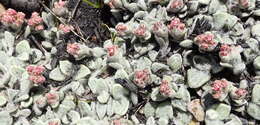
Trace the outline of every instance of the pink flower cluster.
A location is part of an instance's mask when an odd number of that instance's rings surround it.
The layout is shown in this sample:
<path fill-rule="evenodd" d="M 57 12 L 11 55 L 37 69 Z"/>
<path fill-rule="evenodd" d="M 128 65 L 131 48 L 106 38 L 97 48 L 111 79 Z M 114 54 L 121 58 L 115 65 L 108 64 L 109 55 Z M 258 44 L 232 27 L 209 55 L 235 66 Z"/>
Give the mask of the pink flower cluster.
<path fill-rule="evenodd" d="M 237 0 L 239 1 L 239 5 L 244 8 L 250 7 L 249 6 L 249 0 Z"/>
<path fill-rule="evenodd" d="M 183 31 L 185 28 L 185 24 L 181 22 L 179 18 L 174 18 L 168 26 L 169 31 L 170 30 L 177 29 Z"/>
<path fill-rule="evenodd" d="M 115 5 L 115 0 L 110 0 L 108 4 L 111 9 L 114 9 L 115 7 L 114 3 Z"/>
<path fill-rule="evenodd" d="M 68 25 L 60 24 L 59 26 L 59 30 L 63 31 L 63 33 L 68 33 L 72 31 L 73 29 L 74 31 L 74 27 L 70 25 Z"/>
<path fill-rule="evenodd" d="M 17 26 L 20 26 L 24 23 L 25 19 L 25 14 L 21 12 L 17 12 L 16 10 L 10 8 L 4 12 L 0 15 L 0 20 L 2 23 L 7 25 L 14 24 Z"/>
<path fill-rule="evenodd" d="M 127 30 L 127 26 L 124 24 L 118 24 L 118 26 L 117 24 L 115 28 L 117 32 L 119 35 L 124 35 L 124 34 Z"/>
<path fill-rule="evenodd" d="M 134 77 L 134 82 L 140 87 L 144 88 L 145 87 L 147 82 L 148 82 L 150 78 L 149 75 L 149 71 L 145 69 L 144 70 L 136 71 Z"/>
<path fill-rule="evenodd" d="M 230 53 L 232 49 L 230 46 L 225 44 L 226 45 L 222 45 L 220 48 L 220 50 L 219 55 L 222 56 L 227 56 L 229 53 L 230 55 Z"/>
<path fill-rule="evenodd" d="M 162 93 L 164 95 L 170 95 L 171 93 L 171 89 L 169 85 L 168 81 L 164 80 L 161 81 L 163 82 L 161 82 L 159 90 L 161 94 Z"/>
<path fill-rule="evenodd" d="M 213 97 L 217 99 L 221 97 L 221 96 L 224 92 L 226 88 L 227 88 L 229 83 L 228 82 L 227 80 L 223 79 L 219 80 L 215 80 L 212 84 Z"/>
<path fill-rule="evenodd" d="M 45 96 L 47 99 L 47 103 L 50 104 L 55 104 L 59 99 L 59 95 L 55 92 L 48 92 L 50 93 L 46 93 Z"/>
<path fill-rule="evenodd" d="M 78 53 L 80 49 L 79 44 L 77 43 L 68 43 L 67 46 L 67 52 L 70 54 L 75 56 L 79 54 Z"/>
<path fill-rule="evenodd" d="M 243 97 L 248 93 L 247 90 L 243 89 L 244 88 L 240 88 L 236 90 L 235 93 L 238 97 Z"/>
<path fill-rule="evenodd" d="M 30 19 L 28 21 L 28 25 L 32 27 L 37 31 L 43 30 L 44 28 L 43 24 L 41 23 L 43 23 L 43 19 L 39 16 L 39 13 L 35 12 L 33 12 Z"/>
<path fill-rule="evenodd" d="M 42 75 L 45 70 L 46 69 L 42 66 L 36 66 L 30 65 L 26 67 L 26 69 L 28 73 L 30 76 L 29 75 L 29 80 L 33 82 L 33 83 L 40 84 L 44 82 L 46 81 L 44 80 L 46 80 L 44 76 Z"/>
<path fill-rule="evenodd" d="M 142 24 L 140 24 L 138 28 L 133 31 L 133 35 L 134 34 L 137 36 L 141 37 L 145 37 L 145 34 L 147 30 L 146 26 Z"/>
<path fill-rule="evenodd" d="M 178 9 L 182 8 L 183 4 L 184 6 L 183 0 L 175 0 L 175 1 L 171 3 L 170 7 L 176 9 Z"/>
<path fill-rule="evenodd" d="M 217 45 L 217 43 L 212 39 L 214 39 L 214 35 L 210 33 L 206 33 L 204 34 L 198 35 L 195 39 L 195 41 L 199 46 L 201 48 L 204 50 L 207 50 L 212 47 Z"/>
<path fill-rule="evenodd" d="M 54 8 L 60 9 L 65 7 L 66 3 L 66 1 L 59 0 L 58 2 L 54 2 Z"/>
<path fill-rule="evenodd" d="M 47 124 L 49 125 L 59 125 L 59 122 L 53 121 L 52 121 Z"/>
<path fill-rule="evenodd" d="M 110 56 L 114 56 L 118 48 L 118 46 L 117 45 L 114 45 L 110 46 L 106 48 L 108 52 L 109 57 Z"/>

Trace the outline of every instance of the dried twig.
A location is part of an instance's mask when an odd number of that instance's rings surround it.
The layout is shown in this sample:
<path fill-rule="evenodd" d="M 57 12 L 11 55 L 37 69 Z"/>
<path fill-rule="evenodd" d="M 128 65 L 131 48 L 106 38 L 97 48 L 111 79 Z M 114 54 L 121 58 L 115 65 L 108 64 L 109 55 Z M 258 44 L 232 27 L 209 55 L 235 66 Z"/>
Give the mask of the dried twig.
<path fill-rule="evenodd" d="M 75 6 L 69 19 L 68 22 L 70 22 L 73 17 L 74 17 L 78 7 L 81 1 L 82 0 L 78 0 Z"/>
<path fill-rule="evenodd" d="M 58 17 L 50 8 L 48 8 L 41 0 L 40 4 L 47 10 L 56 18 L 63 24 L 66 25 L 68 25 Z M 87 43 L 90 41 L 87 40 L 83 38 L 85 37 L 81 36 L 73 30 L 72 29 L 72 33 L 77 36 L 82 40 Z"/>

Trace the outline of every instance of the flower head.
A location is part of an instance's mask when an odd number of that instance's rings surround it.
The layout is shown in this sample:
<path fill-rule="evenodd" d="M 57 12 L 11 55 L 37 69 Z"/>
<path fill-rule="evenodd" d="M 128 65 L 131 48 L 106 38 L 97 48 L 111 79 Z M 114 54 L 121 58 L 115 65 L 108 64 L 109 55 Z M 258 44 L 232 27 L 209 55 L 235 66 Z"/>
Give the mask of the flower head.
<path fill-rule="evenodd" d="M 240 88 L 236 90 L 235 93 L 238 97 L 243 97 L 248 93 L 246 89 Z"/>
<path fill-rule="evenodd" d="M 44 76 L 42 75 L 45 70 L 46 69 L 42 66 L 36 66 L 30 65 L 26 67 L 26 69 L 29 75 L 29 80 L 33 82 L 33 83 L 40 84 L 44 82 L 46 81 L 44 80 L 46 80 Z"/>
<path fill-rule="evenodd" d="M 59 125 L 59 122 L 55 121 L 52 121 L 47 124 L 49 125 Z"/>
<path fill-rule="evenodd" d="M 65 7 L 66 3 L 68 2 L 60 0 L 58 2 L 54 2 L 54 8 L 60 9 L 64 7 Z"/>
<path fill-rule="evenodd" d="M 59 30 L 63 31 L 63 33 L 68 33 L 72 31 L 73 29 L 74 31 L 74 27 L 70 25 L 68 25 L 60 24 L 59 26 Z"/>
<path fill-rule="evenodd" d="M 229 84 L 227 80 L 223 79 L 219 80 L 215 80 L 212 84 L 213 97 L 217 99 L 221 97 L 221 93 L 222 95 L 225 91 L 228 85 Z"/>
<path fill-rule="evenodd" d="M 30 19 L 28 21 L 28 25 L 32 27 L 36 30 L 39 31 L 39 30 L 43 30 L 44 28 L 43 24 L 42 26 L 43 20 L 39 15 L 39 13 L 35 12 L 33 12 Z"/>
<path fill-rule="evenodd" d="M 52 9 L 54 13 L 58 16 L 63 16 L 67 14 L 68 12 L 66 5 L 68 3 L 65 1 L 59 0 L 59 1 L 54 3 L 54 7 Z"/>
<path fill-rule="evenodd" d="M 39 84 L 44 83 L 46 79 L 45 78 L 43 75 L 30 75 L 29 77 L 30 78 L 28 79 L 34 83 Z"/>
<path fill-rule="evenodd" d="M 183 1 L 184 0 L 176 0 L 174 1 L 170 4 L 170 6 L 171 8 L 178 9 L 182 8 L 184 4 Z"/>
<path fill-rule="evenodd" d="M 80 49 L 79 44 L 77 43 L 68 43 L 67 46 L 67 52 L 70 54 L 75 56 L 76 54 L 77 56 Z"/>
<path fill-rule="evenodd" d="M 118 46 L 117 45 L 114 45 L 107 47 L 108 55 L 110 56 L 114 56 L 118 48 Z"/>
<path fill-rule="evenodd" d="M 211 51 L 212 50 L 217 46 L 217 42 L 214 41 L 214 35 L 210 33 L 203 33 L 205 34 L 198 35 L 195 39 L 195 44 L 197 44 L 201 50 L 207 51 Z"/>
<path fill-rule="evenodd" d="M 140 24 L 137 29 L 134 30 L 133 33 L 134 34 L 139 37 L 145 37 L 146 35 L 147 29 L 145 25 L 141 24 Z"/>
<path fill-rule="evenodd" d="M 169 31 L 170 30 L 177 29 L 183 31 L 185 28 L 185 24 L 181 22 L 179 18 L 174 18 L 168 26 Z"/>
<path fill-rule="evenodd" d="M 21 12 L 17 12 L 16 10 L 10 8 L 4 12 L 0 15 L 0 20 L 3 24 L 7 25 L 11 25 L 14 24 L 14 25 L 19 27 L 20 26 L 24 23 L 25 18 L 25 14 Z"/>
<path fill-rule="evenodd" d="M 59 96 L 58 93 L 54 92 L 48 92 L 50 93 L 46 93 L 45 96 L 47 98 L 47 102 L 50 104 L 54 104 L 59 100 Z"/>
<path fill-rule="evenodd" d="M 115 28 L 118 34 L 121 35 L 125 35 L 126 31 L 128 30 L 127 25 L 123 24 L 124 23 L 120 23 L 118 24 L 117 24 Z"/>
<path fill-rule="evenodd" d="M 144 88 L 146 86 L 147 82 L 149 82 L 150 77 L 149 76 L 149 71 L 145 69 L 144 70 L 140 70 L 135 72 L 134 77 L 134 81 L 136 84 L 137 85 L 142 88 Z"/>
<path fill-rule="evenodd" d="M 114 120 L 113 121 L 113 125 L 121 125 L 121 121 L 118 119 Z"/>
<path fill-rule="evenodd" d="M 249 0 L 238 0 L 239 4 L 242 8 L 248 8 L 249 6 Z"/>
<path fill-rule="evenodd" d="M 169 84 L 168 81 L 164 80 L 161 81 L 163 82 L 161 82 L 159 90 L 161 94 L 162 93 L 164 95 L 170 95 L 171 93 L 171 89 Z"/>
<path fill-rule="evenodd" d="M 27 72 L 31 75 L 41 75 L 45 70 L 46 69 L 42 66 L 36 66 L 30 65 L 26 67 Z"/>
<path fill-rule="evenodd" d="M 228 56 L 230 54 L 231 50 L 232 50 L 230 46 L 225 44 L 226 45 L 222 45 L 220 49 L 219 55 L 222 56 Z"/>

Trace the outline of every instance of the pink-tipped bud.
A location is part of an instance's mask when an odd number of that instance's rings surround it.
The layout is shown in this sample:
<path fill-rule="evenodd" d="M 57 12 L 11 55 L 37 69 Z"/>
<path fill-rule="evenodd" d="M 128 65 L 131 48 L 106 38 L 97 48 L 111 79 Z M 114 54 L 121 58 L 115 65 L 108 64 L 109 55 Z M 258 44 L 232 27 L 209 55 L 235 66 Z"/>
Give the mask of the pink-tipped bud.
<path fill-rule="evenodd" d="M 161 81 L 163 82 L 161 82 L 159 90 L 161 94 L 162 93 L 164 95 L 170 95 L 171 93 L 171 89 L 169 85 L 168 81 L 164 80 Z"/>
<path fill-rule="evenodd" d="M 224 92 L 228 85 L 229 84 L 227 80 L 223 79 L 221 80 L 215 80 L 212 84 L 213 97 L 217 99 L 220 98 L 222 93 L 224 93 Z"/>
<path fill-rule="evenodd" d="M 195 38 L 195 42 L 199 47 L 199 48 L 206 51 L 208 50 L 212 50 L 217 46 L 217 42 L 214 41 L 214 35 L 210 33 L 207 33 L 199 35 Z"/>
<path fill-rule="evenodd" d="M 45 70 L 46 69 L 42 66 L 36 66 L 30 65 L 26 67 L 27 72 L 31 75 L 41 75 Z"/>
<path fill-rule="evenodd" d="M 175 0 L 175 1 L 171 3 L 170 7 L 176 9 L 182 8 L 184 4 L 183 1 L 184 0 Z"/>
<path fill-rule="evenodd" d="M 19 27 L 20 26 L 24 23 L 25 18 L 25 14 L 21 12 L 18 12 L 13 9 L 9 8 L 9 9 L 2 13 L 0 17 L 0 21 L 6 25 L 11 25 L 13 24 Z"/>
<path fill-rule="evenodd" d="M 80 49 L 79 44 L 77 43 L 68 43 L 67 46 L 67 52 L 70 54 L 75 56 L 76 54 L 77 56 Z"/>
<path fill-rule="evenodd" d="M 184 23 L 181 22 L 179 18 L 174 18 L 168 26 L 169 31 L 170 30 L 177 29 L 182 31 L 183 30 L 186 28 Z"/>
<path fill-rule="evenodd" d="M 114 45 L 107 47 L 108 55 L 110 56 L 114 56 L 118 48 L 118 46 L 117 45 Z"/>
<path fill-rule="evenodd" d="M 248 91 L 242 88 L 240 88 L 236 90 L 235 93 L 238 97 L 244 97 L 248 92 Z"/>
<path fill-rule="evenodd" d="M 29 80 L 33 82 L 33 83 L 40 84 L 44 83 L 46 79 L 45 78 L 43 75 L 30 75 L 29 78 Z"/>
<path fill-rule="evenodd" d="M 43 23 L 43 19 L 39 16 L 39 13 L 35 12 L 33 12 L 30 19 L 28 21 L 28 25 L 35 28 L 35 30 L 39 30 L 44 29 L 42 23 Z"/>
<path fill-rule="evenodd" d="M 133 31 L 133 35 L 134 34 L 139 37 L 145 37 L 145 34 L 147 30 L 145 25 L 141 24 L 140 24 L 138 28 Z"/>
<path fill-rule="evenodd" d="M 74 27 L 69 25 L 60 24 L 59 26 L 59 30 L 60 30 L 64 33 L 68 33 L 72 31 L 73 29 L 74 31 Z"/>
<path fill-rule="evenodd" d="M 64 7 L 65 7 L 65 6 L 67 2 L 65 1 L 59 0 L 61 1 L 55 2 L 54 3 L 54 8 L 56 8 L 60 9 Z"/>
<path fill-rule="evenodd" d="M 118 120 L 113 120 L 113 125 L 122 125 L 120 120 L 116 119 Z"/>
<path fill-rule="evenodd" d="M 47 98 L 47 102 L 50 104 L 55 104 L 59 99 L 59 95 L 57 93 L 53 92 L 48 92 L 50 93 L 46 93 L 45 96 Z"/>
<path fill-rule="evenodd" d="M 239 5 L 244 8 L 248 8 L 249 6 L 249 0 L 237 0 L 239 1 Z"/>
<path fill-rule="evenodd" d="M 121 35 L 125 35 L 125 33 L 127 30 L 127 26 L 125 24 L 119 23 L 121 24 L 117 24 L 115 28 L 118 34 Z"/>
<path fill-rule="evenodd" d="M 228 56 L 230 54 L 231 50 L 232 50 L 230 46 L 225 44 L 226 45 L 222 45 L 220 49 L 219 55 L 222 56 Z"/>
<path fill-rule="evenodd" d="M 144 70 L 136 71 L 134 77 L 134 81 L 136 84 L 137 85 L 140 87 L 144 88 L 149 80 L 150 79 L 149 75 L 149 71 L 145 69 Z"/>
<path fill-rule="evenodd" d="M 53 121 L 52 121 L 47 124 L 49 125 L 60 125 L 59 122 Z"/>

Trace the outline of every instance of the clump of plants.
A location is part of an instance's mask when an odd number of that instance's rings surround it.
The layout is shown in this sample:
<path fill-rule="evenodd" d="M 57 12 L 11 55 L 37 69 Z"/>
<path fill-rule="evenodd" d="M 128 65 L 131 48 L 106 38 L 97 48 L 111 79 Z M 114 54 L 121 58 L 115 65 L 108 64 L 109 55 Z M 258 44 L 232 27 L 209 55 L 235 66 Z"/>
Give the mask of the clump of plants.
<path fill-rule="evenodd" d="M 0 90 L 0 120 L 3 125 L 84 125 L 195 125 L 203 124 L 208 125 L 230 125 L 259 124 L 260 116 L 260 88 L 259 81 L 260 59 L 259 54 L 260 30 L 260 24 L 257 19 L 260 15 L 258 1 L 252 0 L 225 1 L 219 0 L 105 0 L 104 4 L 109 7 L 116 24 L 108 29 L 112 38 L 104 41 L 100 44 L 93 46 L 87 39 L 80 35 L 80 31 L 75 24 L 69 23 L 69 17 L 74 14 L 67 8 L 68 1 L 58 0 L 53 0 L 49 6 L 41 3 L 44 8 L 43 12 L 34 12 L 27 16 L 23 13 L 10 8 L 0 14 L 1 27 L 7 29 L 0 33 Z M 66 39 L 72 34 L 78 39 Z M 94 6 L 98 5 L 86 0 L 85 2 Z"/>

